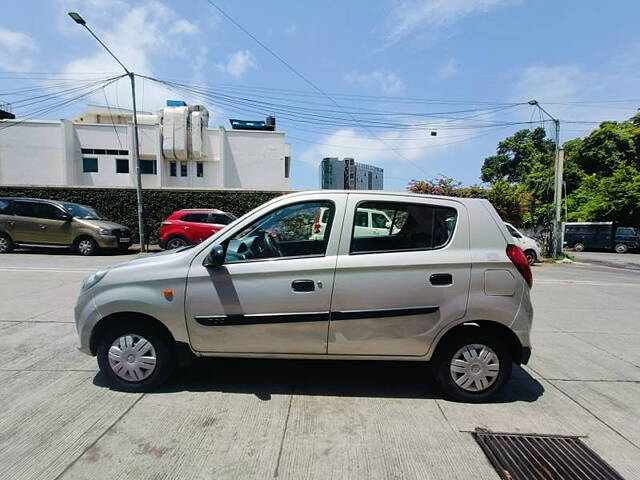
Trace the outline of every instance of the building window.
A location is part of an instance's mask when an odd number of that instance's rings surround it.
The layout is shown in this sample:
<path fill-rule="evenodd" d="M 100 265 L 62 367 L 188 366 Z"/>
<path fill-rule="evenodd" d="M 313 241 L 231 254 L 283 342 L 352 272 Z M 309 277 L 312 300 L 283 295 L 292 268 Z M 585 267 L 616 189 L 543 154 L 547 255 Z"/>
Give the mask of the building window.
<path fill-rule="evenodd" d="M 157 174 L 156 165 L 156 160 L 141 160 L 143 159 L 139 160 L 141 174 L 146 174 L 155 175 Z"/>
<path fill-rule="evenodd" d="M 82 154 L 91 154 L 95 155 L 100 154 L 117 155 L 124 156 L 128 156 L 129 153 L 128 150 L 110 150 L 100 149 L 86 148 L 82 148 L 81 151 Z"/>
<path fill-rule="evenodd" d="M 290 160 L 291 160 L 289 156 L 285 156 L 284 159 L 285 179 L 286 178 L 290 178 Z"/>
<path fill-rule="evenodd" d="M 196 163 L 197 177 L 203 177 L 203 173 L 204 168 L 203 166 L 203 162 L 198 162 Z"/>
<path fill-rule="evenodd" d="M 172 177 L 176 177 L 177 175 L 177 165 L 175 161 L 170 161 L 169 164 L 169 175 Z"/>
<path fill-rule="evenodd" d="M 82 159 L 83 165 L 83 172 L 86 173 L 97 173 L 98 171 L 98 159 L 96 158 L 84 158 Z"/>
<path fill-rule="evenodd" d="M 188 173 L 188 167 L 186 162 L 180 162 L 180 176 L 183 177 L 187 177 Z"/>
<path fill-rule="evenodd" d="M 128 174 L 129 172 L 129 160 L 127 159 L 116 159 L 116 173 L 123 174 Z"/>

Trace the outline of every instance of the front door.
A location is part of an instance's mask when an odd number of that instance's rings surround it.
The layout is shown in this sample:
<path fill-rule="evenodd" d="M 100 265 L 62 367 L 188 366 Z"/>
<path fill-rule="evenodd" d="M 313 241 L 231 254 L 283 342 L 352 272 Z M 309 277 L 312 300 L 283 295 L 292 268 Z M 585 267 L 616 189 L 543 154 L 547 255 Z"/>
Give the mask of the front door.
<path fill-rule="evenodd" d="M 328 321 L 340 230 L 346 199 L 344 195 L 323 195 L 316 200 L 280 203 L 266 211 L 257 213 L 217 239 L 226 249 L 225 263 L 218 267 L 204 267 L 203 262 L 211 248 L 205 249 L 193 259 L 188 278 L 185 311 L 191 345 L 196 351 L 207 352 L 314 354 L 326 354 Z M 313 225 L 319 211 L 324 208 L 330 209 L 328 225 L 322 237 L 313 233 Z"/>
<path fill-rule="evenodd" d="M 455 201 L 423 199 L 407 201 L 369 201 L 365 195 L 350 194 L 340 245 L 332 303 L 327 353 L 339 355 L 369 355 L 420 356 L 426 354 L 439 324 L 464 317 L 466 310 L 470 277 L 469 235 L 464 206 Z M 391 220 L 383 234 L 373 236 L 357 228 L 358 217 L 367 211 L 382 212 Z"/>

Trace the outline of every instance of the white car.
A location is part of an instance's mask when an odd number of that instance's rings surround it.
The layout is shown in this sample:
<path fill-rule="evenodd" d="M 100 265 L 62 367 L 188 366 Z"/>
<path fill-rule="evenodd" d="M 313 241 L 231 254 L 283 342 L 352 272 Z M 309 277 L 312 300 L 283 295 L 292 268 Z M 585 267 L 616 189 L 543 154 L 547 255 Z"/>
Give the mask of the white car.
<path fill-rule="evenodd" d="M 506 222 L 504 222 L 509 232 L 515 240 L 517 246 L 521 248 L 525 254 L 530 265 L 532 265 L 541 259 L 541 253 L 540 246 L 536 240 L 523 234 L 512 225 Z"/>
<path fill-rule="evenodd" d="M 391 227 L 392 221 L 388 214 L 381 210 L 362 208 L 356 214 L 354 229 L 355 234 L 361 237 L 372 237 L 389 234 L 389 228 Z M 323 238 L 329 215 L 329 208 L 321 207 L 317 215 L 313 226 L 311 239 L 318 239 Z M 395 234 L 399 229 L 399 222 L 397 219 L 393 229 Z"/>

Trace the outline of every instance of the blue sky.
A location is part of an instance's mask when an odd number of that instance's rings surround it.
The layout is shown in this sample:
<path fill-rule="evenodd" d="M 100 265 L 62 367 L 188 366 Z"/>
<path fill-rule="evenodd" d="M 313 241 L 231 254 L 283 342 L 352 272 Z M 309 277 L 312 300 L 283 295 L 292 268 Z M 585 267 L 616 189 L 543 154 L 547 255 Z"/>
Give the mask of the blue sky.
<path fill-rule="evenodd" d="M 361 120 L 319 125 L 307 121 L 278 119 L 278 128 L 286 131 L 293 150 L 292 188 L 317 188 L 318 164 L 323 156 L 350 156 L 385 168 L 385 189 L 403 189 L 410 179 L 446 174 L 469 184 L 479 182 L 479 172 L 483 159 L 494 152 L 498 141 L 523 126 L 501 126 L 495 122 L 534 121 L 539 118 L 528 105 L 490 112 L 499 104 L 523 102 L 535 97 L 561 120 L 594 121 L 629 118 L 640 105 L 640 1 L 628 0 L 614 2 L 525 0 L 357 0 L 316 2 L 285 0 L 273 2 L 215 0 L 219 6 L 340 104 L 339 117 L 347 111 L 360 120 L 363 109 L 374 110 L 391 124 L 382 129 L 362 128 Z M 89 35 L 66 16 L 68 10 L 77 10 L 134 72 L 205 87 L 221 94 L 298 106 L 303 113 L 312 109 L 337 110 L 333 102 L 320 95 L 203 0 L 181 1 L 79 0 L 4 2 L 0 28 L 0 102 L 8 100 L 7 91 L 32 85 L 52 89 L 53 78 L 76 81 L 120 72 Z M 139 84 L 140 109 L 155 110 L 168 98 L 198 99 L 186 92 L 175 92 L 148 80 Z M 271 112 L 264 106 L 252 106 L 253 114 L 235 111 L 227 105 L 203 102 L 212 112 L 211 126 L 228 125 L 228 117 L 258 119 Z M 127 83 L 123 80 L 88 99 L 95 103 L 129 106 Z M 586 134 L 595 124 L 562 123 L 562 140 Z M 83 110 L 84 101 L 47 113 L 48 118 L 71 117 Z M 472 121 L 452 121 L 450 111 L 467 110 L 478 117 Z M 245 87 L 304 91 L 315 95 L 249 89 Z M 410 115 L 437 113 L 448 119 Z M 45 80 L 35 72 L 58 74 Z"/>

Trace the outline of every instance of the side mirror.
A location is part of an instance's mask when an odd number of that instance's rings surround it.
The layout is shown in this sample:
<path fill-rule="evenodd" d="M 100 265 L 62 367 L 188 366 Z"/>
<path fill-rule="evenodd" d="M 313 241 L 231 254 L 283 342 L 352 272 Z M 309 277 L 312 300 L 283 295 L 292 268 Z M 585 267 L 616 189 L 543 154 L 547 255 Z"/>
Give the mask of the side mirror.
<path fill-rule="evenodd" d="M 206 257 L 203 263 L 203 267 L 210 268 L 217 267 L 223 264 L 225 257 L 225 253 L 224 248 L 220 245 L 214 245 L 209 253 Z"/>
<path fill-rule="evenodd" d="M 391 226 L 391 221 L 386 221 L 385 226 L 385 228 L 390 228 Z"/>
<path fill-rule="evenodd" d="M 514 238 L 522 238 L 522 237 L 519 233 L 515 232 L 513 232 L 512 235 Z"/>
<path fill-rule="evenodd" d="M 72 219 L 72 215 L 66 212 L 60 212 L 59 215 L 59 219 L 65 221 L 69 221 Z"/>

